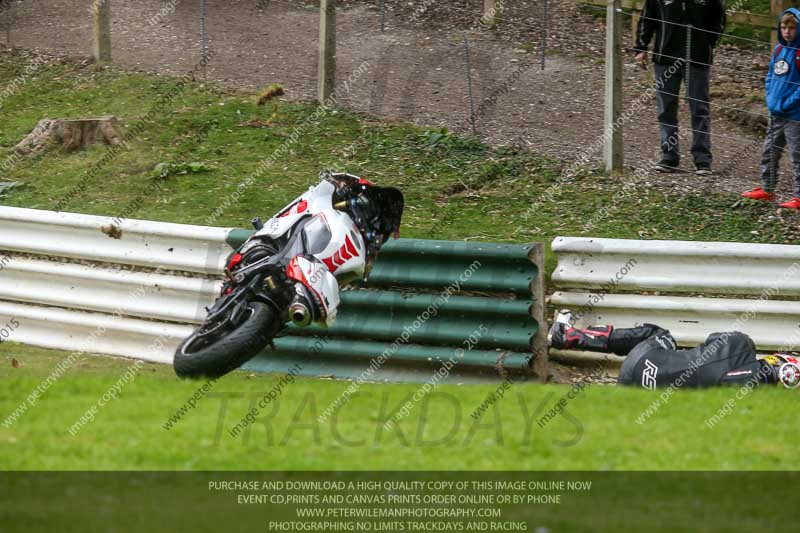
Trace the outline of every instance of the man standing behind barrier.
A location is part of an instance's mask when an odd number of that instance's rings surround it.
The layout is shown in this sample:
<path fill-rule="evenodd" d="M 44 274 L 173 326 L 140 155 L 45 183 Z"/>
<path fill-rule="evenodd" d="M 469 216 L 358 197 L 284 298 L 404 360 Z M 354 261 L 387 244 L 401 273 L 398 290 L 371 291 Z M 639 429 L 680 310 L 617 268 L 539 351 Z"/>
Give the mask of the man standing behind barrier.
<path fill-rule="evenodd" d="M 710 67 L 713 55 L 712 50 L 716 45 L 725 26 L 725 13 L 724 0 L 646 0 L 637 29 L 635 47 L 637 63 L 644 69 L 647 65 L 648 45 L 655 34 L 654 50 L 652 55 L 657 83 L 657 101 L 662 157 L 655 169 L 662 172 L 673 172 L 678 169 L 680 158 L 678 143 L 678 110 L 681 79 L 684 76 L 693 132 L 692 152 L 697 175 L 711 175 L 710 109 L 709 90 Z M 679 69 L 667 72 L 674 63 L 679 63 Z"/>

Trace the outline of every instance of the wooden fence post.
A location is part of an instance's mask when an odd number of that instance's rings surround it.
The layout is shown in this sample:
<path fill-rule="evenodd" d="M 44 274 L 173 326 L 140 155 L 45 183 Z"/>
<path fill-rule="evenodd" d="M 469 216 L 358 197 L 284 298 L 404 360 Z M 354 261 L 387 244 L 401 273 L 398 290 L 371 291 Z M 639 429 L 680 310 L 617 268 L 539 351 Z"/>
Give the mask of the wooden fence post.
<path fill-rule="evenodd" d="M 641 15 L 641 11 L 643 7 L 642 3 L 638 1 L 633 2 L 631 12 L 632 13 L 631 20 L 631 34 L 633 39 L 636 39 L 636 36 L 639 22 Z"/>
<path fill-rule="evenodd" d="M 318 99 L 322 104 L 333 94 L 335 87 L 336 53 L 336 0 L 320 0 L 320 23 L 319 46 L 318 91 Z"/>
<path fill-rule="evenodd" d="M 621 26 L 620 0 L 608 0 L 606 22 L 606 53 L 604 135 L 605 139 L 604 154 L 605 169 L 609 172 L 622 171 L 623 163 L 622 125 L 620 121 L 622 114 L 622 79 Z"/>
<path fill-rule="evenodd" d="M 774 22 L 771 29 L 770 36 L 771 45 L 774 47 L 778 42 L 778 38 L 777 29 L 778 19 L 783 11 L 793 6 L 792 0 L 771 0 L 770 7 L 770 13 L 771 17 Z"/>
<path fill-rule="evenodd" d="M 484 0 L 484 13 L 482 19 L 487 26 L 492 27 L 495 25 L 498 12 L 502 0 Z"/>
<path fill-rule="evenodd" d="M 93 0 L 91 9 L 93 17 L 93 56 L 96 63 L 111 62 L 111 57 L 110 0 Z"/>
<path fill-rule="evenodd" d="M 776 26 L 771 29 L 770 34 L 770 38 L 771 46 L 773 47 L 778 43 L 777 36 L 777 20 L 780 15 L 783 9 L 783 0 L 771 0 L 770 5 L 770 14 L 772 18 L 776 21 Z"/>
<path fill-rule="evenodd" d="M 6 44 L 11 45 L 11 28 L 13 24 L 14 14 L 12 11 L 12 0 L 0 0 L 0 21 L 4 21 Z"/>

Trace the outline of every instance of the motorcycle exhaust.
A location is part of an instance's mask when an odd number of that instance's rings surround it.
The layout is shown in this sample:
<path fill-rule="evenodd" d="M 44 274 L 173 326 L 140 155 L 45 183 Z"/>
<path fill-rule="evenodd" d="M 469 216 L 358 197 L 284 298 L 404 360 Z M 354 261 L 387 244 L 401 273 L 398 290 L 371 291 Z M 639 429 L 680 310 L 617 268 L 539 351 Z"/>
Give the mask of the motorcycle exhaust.
<path fill-rule="evenodd" d="M 299 327 L 307 327 L 312 321 L 312 315 L 310 309 L 302 303 L 295 302 L 290 305 L 289 312 L 293 323 Z"/>
<path fill-rule="evenodd" d="M 289 316 L 294 324 L 299 327 L 308 327 L 314 320 L 314 314 L 311 306 L 307 298 L 303 295 L 297 294 L 294 299 L 289 308 Z"/>

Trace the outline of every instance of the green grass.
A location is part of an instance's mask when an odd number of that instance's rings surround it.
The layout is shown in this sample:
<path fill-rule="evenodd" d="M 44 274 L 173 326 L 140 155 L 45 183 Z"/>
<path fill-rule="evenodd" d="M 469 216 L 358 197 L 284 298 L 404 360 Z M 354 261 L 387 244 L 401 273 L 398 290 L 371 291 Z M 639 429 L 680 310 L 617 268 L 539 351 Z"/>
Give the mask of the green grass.
<path fill-rule="evenodd" d="M 702 425 L 733 393 L 728 390 L 680 393 L 642 428 L 633 421 L 655 396 L 640 391 L 594 387 L 570 403 L 567 411 L 582 425 L 582 440 L 567 449 L 557 444 L 576 435 L 575 420 L 563 416 L 525 435 L 524 405 L 534 411 L 544 399 L 553 404 L 568 388 L 561 386 L 515 386 L 498 411 L 504 441 L 499 443 L 495 427 L 481 428 L 470 438 L 469 413 L 485 399 L 492 386 L 442 386 L 439 390 L 456 398 L 462 420 L 448 444 L 424 445 L 422 440 L 445 436 L 442 421 L 455 420 L 455 407 L 435 395 L 420 431 L 421 405 L 399 426 L 409 443 L 398 435 L 378 433 L 381 401 L 396 407 L 417 385 L 370 385 L 341 412 L 338 428 L 345 438 L 366 439 L 359 447 L 342 444 L 329 424 L 287 432 L 293 416 L 311 394 L 318 413 L 345 389 L 348 383 L 303 379 L 288 389 L 274 423 L 272 445 L 262 423 L 247 437 L 216 436 L 222 396 L 208 397 L 170 432 L 161 426 L 195 390 L 198 384 L 178 382 L 168 367 L 149 367 L 74 438 L 66 431 L 128 367 L 129 361 L 88 356 L 82 365 L 72 368 L 21 420 L 8 429 L 0 427 L 0 468 L 9 469 L 578 469 L 792 469 L 791 447 L 798 439 L 797 425 L 783 422 L 798 398 L 778 390 L 760 391 L 741 402 L 734 414 L 712 431 Z M 643 186 L 619 201 L 626 178 L 586 169 L 557 189 L 550 202 L 537 203 L 555 182 L 565 163 L 507 147 L 491 148 L 478 141 L 401 123 L 388 123 L 343 110 L 334 110 L 306 132 L 215 224 L 243 227 L 254 215 L 269 216 L 314 182 L 320 169 L 333 166 L 403 190 L 407 201 L 402 234 L 407 237 L 513 242 L 550 241 L 557 235 L 798 243 L 797 216 L 775 217 L 770 207 L 749 204 L 730 210 L 736 195 L 698 193 L 677 195 Z M 253 95 L 189 83 L 175 100 L 63 208 L 68 211 L 115 216 L 141 196 L 157 178 L 156 165 L 204 164 L 205 172 L 170 173 L 129 217 L 201 224 L 225 198 L 315 110 L 313 104 L 279 102 L 274 110 L 255 107 Z M 131 129 L 175 85 L 177 80 L 109 69 L 93 70 L 67 62 L 42 67 L 4 103 L 0 131 L 0 163 L 11 154 L 11 148 L 43 118 L 69 118 L 113 114 Z M 22 161 L 0 180 L 24 182 L 0 201 L 8 205 L 51 210 L 104 154 L 103 146 L 71 154 L 56 150 Z M 0 348 L 0 412 L 4 418 L 18 406 L 64 354 L 4 344 Z M 231 393 L 223 429 L 245 414 L 252 394 L 267 392 L 279 376 L 234 374 L 216 384 L 213 393 Z M 23 73 L 25 62 L 19 55 L 0 55 L 0 88 Z M 252 118 L 273 119 L 267 128 L 241 126 Z M 311 423 L 310 412 L 299 412 L 297 421 Z M 21 369 L 10 366 L 11 356 L 23 362 Z M 609 209 L 609 216 L 596 218 L 601 209 Z"/>
<path fill-rule="evenodd" d="M 798 425 L 785 423 L 785 415 L 798 409 L 798 395 L 776 389 L 759 390 L 737 402 L 732 413 L 711 430 L 703 423 L 736 394 L 733 389 L 679 392 L 642 426 L 634 420 L 658 395 L 639 390 L 593 386 L 569 402 L 565 413 L 540 427 L 537 421 L 569 390 L 569 386 L 514 385 L 500 403 L 477 422 L 469 414 L 495 389 L 494 385 L 441 385 L 429 399 L 416 405 L 395 431 L 382 429 L 383 421 L 420 387 L 414 384 L 365 384 L 334 420 L 318 423 L 316 418 L 350 383 L 303 378 L 288 386 L 273 411 L 266 409 L 251 431 L 232 438 L 228 432 L 256 400 L 271 389 L 280 376 L 237 372 L 217 382 L 208 396 L 168 431 L 162 426 L 197 390 L 199 383 L 177 381 L 167 365 L 145 365 L 117 399 L 100 408 L 95 419 L 72 436 L 68 430 L 123 374 L 132 361 L 87 355 L 45 393 L 40 401 L 7 430 L 0 425 L 0 469 L 133 470 L 379 470 L 639 470 L 794 469 L 793 450 L 800 435 Z M 11 413 L 66 355 L 59 352 L 5 344 L 0 347 L 0 413 Z M 22 364 L 18 369 L 9 364 L 12 356 Z"/>

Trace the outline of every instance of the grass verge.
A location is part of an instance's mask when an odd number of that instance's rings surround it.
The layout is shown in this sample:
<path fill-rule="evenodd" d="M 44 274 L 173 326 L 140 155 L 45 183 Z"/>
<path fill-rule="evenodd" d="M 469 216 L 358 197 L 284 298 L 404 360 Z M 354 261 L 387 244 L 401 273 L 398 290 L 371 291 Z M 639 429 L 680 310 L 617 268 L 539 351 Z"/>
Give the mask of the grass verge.
<path fill-rule="evenodd" d="M 144 365 L 116 399 L 99 408 L 93 420 L 72 436 L 68 429 L 107 392 L 131 365 L 131 360 L 87 355 L 44 393 L 39 401 L 7 429 L 0 423 L 0 469 L 89 470 L 710 470 L 722 469 L 783 470 L 794 468 L 792 449 L 800 436 L 798 425 L 783 423 L 785 413 L 797 408 L 798 396 L 778 389 L 758 390 L 735 403 L 730 414 L 711 429 L 704 423 L 736 395 L 733 389 L 679 392 L 641 425 L 635 422 L 657 396 L 645 391 L 591 385 L 568 402 L 564 413 L 540 424 L 540 420 L 570 389 L 565 385 L 515 385 L 478 420 L 470 415 L 496 387 L 492 385 L 443 385 L 412 408 L 410 414 L 389 431 L 382 424 L 420 387 L 414 384 L 367 384 L 332 418 L 320 423 L 317 416 L 346 389 L 348 382 L 299 378 L 268 408 L 263 410 L 257 422 L 235 437 L 229 432 L 281 376 L 236 372 L 216 382 L 210 392 L 167 430 L 168 422 L 196 391 L 201 383 L 177 381 L 168 366 Z M 5 344 L 0 347 L 0 412 L 4 417 L 18 407 L 64 357 L 62 352 Z M 12 357 L 21 364 L 17 369 L 10 364 Z"/>

